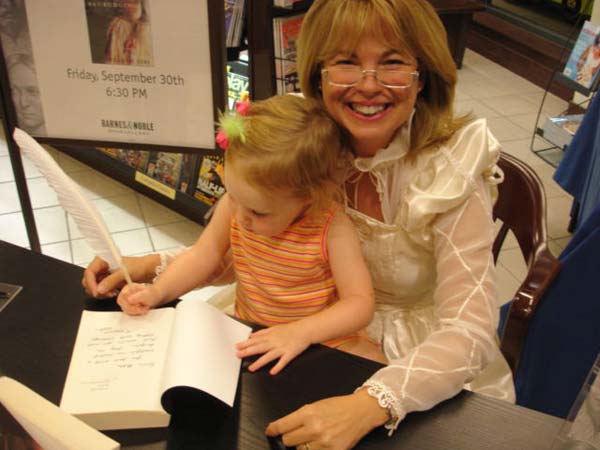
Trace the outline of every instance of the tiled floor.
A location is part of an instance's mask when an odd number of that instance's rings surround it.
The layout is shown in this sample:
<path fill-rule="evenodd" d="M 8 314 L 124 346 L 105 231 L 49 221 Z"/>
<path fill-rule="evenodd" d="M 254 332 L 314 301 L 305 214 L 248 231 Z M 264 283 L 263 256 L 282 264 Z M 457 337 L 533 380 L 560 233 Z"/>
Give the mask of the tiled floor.
<path fill-rule="evenodd" d="M 456 101 L 458 111 L 471 110 L 478 116 L 487 118 L 490 128 L 502 144 L 503 149 L 530 164 L 544 182 L 548 203 L 548 228 L 551 250 L 558 255 L 570 239 L 567 229 L 571 199 L 552 179 L 553 168 L 531 151 L 531 140 L 537 114 L 543 95 L 542 89 L 471 51 L 466 51 L 463 68 L 459 72 L 460 79 Z M 123 255 L 142 255 L 146 253 L 192 244 L 203 228 L 193 222 L 61 153 L 50 149 L 64 170 L 79 184 L 101 212 Z M 84 266 L 90 261 L 93 255 L 73 222 L 59 205 L 55 194 L 36 170 L 25 160 L 26 174 L 43 252 L 48 255 Z M 28 248 L 28 242 L 4 137 L 0 135 L 0 239 Z M 524 276 L 526 268 L 514 238 L 506 241 L 498 265 L 498 282 L 501 302 L 511 298 Z M 556 115 L 567 107 L 565 102 L 549 94 L 544 103 L 544 111 L 551 115 Z M 205 298 L 214 290 L 202 290 L 190 295 Z"/>

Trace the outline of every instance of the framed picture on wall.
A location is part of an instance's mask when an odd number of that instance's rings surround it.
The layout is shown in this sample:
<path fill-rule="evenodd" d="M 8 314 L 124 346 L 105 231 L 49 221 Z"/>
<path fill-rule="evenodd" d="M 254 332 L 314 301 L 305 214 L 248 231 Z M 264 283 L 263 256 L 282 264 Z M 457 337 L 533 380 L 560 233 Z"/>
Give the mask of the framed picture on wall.
<path fill-rule="evenodd" d="M 225 109 L 225 44 L 223 30 L 223 0 L 179 0 L 175 3 L 156 0 L 0 0 L 0 36 L 11 98 L 14 105 L 16 125 L 38 138 L 95 142 L 213 149 L 216 111 Z"/>

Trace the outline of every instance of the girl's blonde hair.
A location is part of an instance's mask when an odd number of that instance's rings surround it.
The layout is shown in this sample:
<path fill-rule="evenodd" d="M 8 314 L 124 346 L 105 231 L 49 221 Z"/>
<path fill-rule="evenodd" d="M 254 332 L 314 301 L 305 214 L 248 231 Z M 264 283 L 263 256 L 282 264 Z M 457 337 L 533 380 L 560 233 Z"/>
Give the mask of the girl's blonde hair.
<path fill-rule="evenodd" d="M 357 47 L 365 36 L 374 36 L 390 47 L 407 51 L 417 59 L 419 75 L 423 88 L 417 97 L 415 114 L 411 131 L 411 150 L 412 154 L 424 148 L 444 142 L 452 136 L 455 131 L 471 120 L 471 116 L 455 117 L 453 109 L 457 71 L 455 63 L 448 48 L 445 29 L 433 7 L 426 0 L 315 0 L 304 19 L 298 43 L 298 70 L 302 92 L 307 97 L 323 103 L 321 89 L 321 70 L 327 60 L 340 52 L 350 52 Z"/>
<path fill-rule="evenodd" d="M 318 102 L 293 95 L 283 95 L 252 103 L 247 115 L 242 118 L 243 134 L 229 139 L 229 144 L 225 153 L 225 165 L 231 164 L 247 183 L 258 190 L 267 194 L 286 192 L 296 198 L 310 200 L 312 211 L 326 207 L 333 200 L 340 200 L 341 172 L 344 150 L 340 129 Z"/>

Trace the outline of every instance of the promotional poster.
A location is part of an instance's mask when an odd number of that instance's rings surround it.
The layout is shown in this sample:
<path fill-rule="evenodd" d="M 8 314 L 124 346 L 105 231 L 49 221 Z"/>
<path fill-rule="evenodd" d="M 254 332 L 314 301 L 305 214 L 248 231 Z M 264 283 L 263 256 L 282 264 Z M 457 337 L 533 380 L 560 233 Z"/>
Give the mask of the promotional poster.
<path fill-rule="evenodd" d="M 54 138 L 81 139 L 204 148 L 214 148 L 214 126 L 211 65 L 210 58 L 208 5 L 205 0 L 180 0 L 173 2 L 154 0 L 50 0 L 38 1 L 24 0 L 40 100 L 45 121 L 45 135 Z"/>

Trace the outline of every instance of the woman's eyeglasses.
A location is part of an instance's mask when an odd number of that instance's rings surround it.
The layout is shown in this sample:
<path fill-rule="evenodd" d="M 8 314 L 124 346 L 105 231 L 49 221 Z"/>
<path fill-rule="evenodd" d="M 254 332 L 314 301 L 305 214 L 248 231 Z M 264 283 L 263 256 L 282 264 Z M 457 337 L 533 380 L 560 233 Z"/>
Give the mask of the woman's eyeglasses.
<path fill-rule="evenodd" d="M 358 84 L 366 75 L 370 74 L 374 75 L 377 81 L 384 87 L 394 89 L 407 89 L 419 78 L 419 71 L 408 71 L 389 69 L 391 70 L 383 69 L 372 70 L 363 69 L 358 66 L 333 66 L 326 69 L 321 69 L 321 74 L 326 77 L 328 84 L 338 87 L 352 87 Z"/>

